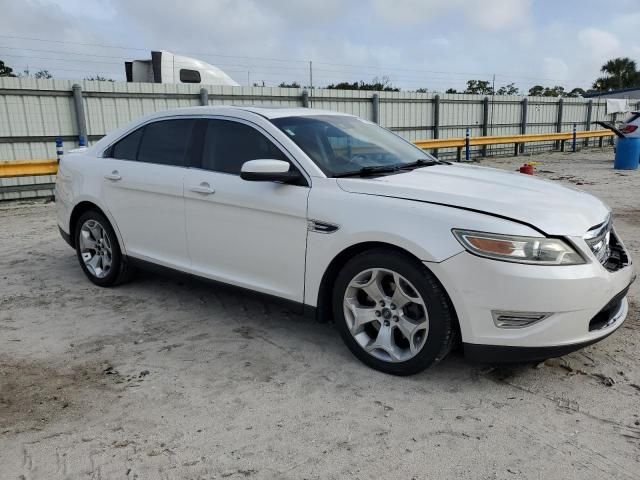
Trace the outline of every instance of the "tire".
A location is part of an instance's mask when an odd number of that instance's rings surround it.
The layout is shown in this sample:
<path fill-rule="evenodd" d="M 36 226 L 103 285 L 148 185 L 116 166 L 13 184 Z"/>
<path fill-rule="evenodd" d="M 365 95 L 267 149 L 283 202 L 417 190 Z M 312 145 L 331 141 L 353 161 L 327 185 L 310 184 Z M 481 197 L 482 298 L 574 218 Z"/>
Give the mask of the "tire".
<path fill-rule="evenodd" d="M 347 262 L 339 273 L 335 282 L 332 297 L 332 308 L 337 327 L 346 345 L 357 358 L 370 367 L 386 373 L 400 376 L 413 375 L 442 360 L 451 350 L 455 342 L 457 321 L 453 308 L 445 291 L 433 274 L 419 262 L 407 255 L 390 249 L 372 249 L 356 256 Z M 373 302 L 376 295 L 383 300 Z"/>
<path fill-rule="evenodd" d="M 122 254 L 115 231 L 105 216 L 97 210 L 90 210 L 83 213 L 77 220 L 74 231 L 77 258 L 83 271 L 89 280 L 98 286 L 107 287 L 118 285 L 129 280 L 132 273 L 132 268 Z"/>

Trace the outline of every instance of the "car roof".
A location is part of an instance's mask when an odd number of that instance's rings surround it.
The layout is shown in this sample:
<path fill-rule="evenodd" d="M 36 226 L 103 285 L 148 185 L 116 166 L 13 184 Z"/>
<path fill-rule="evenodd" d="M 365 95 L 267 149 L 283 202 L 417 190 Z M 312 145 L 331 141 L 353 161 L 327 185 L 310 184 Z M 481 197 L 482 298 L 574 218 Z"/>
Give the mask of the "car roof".
<path fill-rule="evenodd" d="M 324 110 L 299 107 L 295 108 L 278 107 L 240 106 L 198 106 L 172 109 L 154 113 L 145 118 L 157 118 L 180 115 L 223 115 L 235 112 L 239 113 L 244 112 L 248 112 L 256 114 L 269 119 L 297 116 L 330 115 L 339 116 L 354 116 L 344 113 Z"/>

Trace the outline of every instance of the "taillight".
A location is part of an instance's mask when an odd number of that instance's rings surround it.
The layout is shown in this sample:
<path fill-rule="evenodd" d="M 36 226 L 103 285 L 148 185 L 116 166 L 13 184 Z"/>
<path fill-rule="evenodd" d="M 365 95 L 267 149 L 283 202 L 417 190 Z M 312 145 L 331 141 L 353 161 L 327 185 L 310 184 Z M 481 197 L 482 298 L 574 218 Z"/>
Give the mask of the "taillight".
<path fill-rule="evenodd" d="M 632 133 L 636 131 L 638 127 L 635 125 L 626 125 L 620 129 L 621 132 L 625 134 L 627 134 Z"/>

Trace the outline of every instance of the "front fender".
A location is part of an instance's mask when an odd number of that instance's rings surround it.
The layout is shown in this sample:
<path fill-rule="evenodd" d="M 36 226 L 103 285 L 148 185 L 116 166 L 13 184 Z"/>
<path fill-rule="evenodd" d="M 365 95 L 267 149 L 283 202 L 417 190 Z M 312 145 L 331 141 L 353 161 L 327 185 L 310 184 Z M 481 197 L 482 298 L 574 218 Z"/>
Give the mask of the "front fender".
<path fill-rule="evenodd" d="M 335 185 L 335 179 L 323 179 L 315 181 L 309 197 L 308 219 L 330 223 L 339 226 L 333 233 L 309 232 L 307 243 L 307 266 L 305 276 L 305 304 L 317 306 L 319 291 L 324 274 L 331 263 L 340 253 L 355 245 L 370 242 L 388 244 L 406 251 L 423 262 L 439 263 L 465 250 L 451 233 L 451 228 L 458 228 L 516 235 L 540 236 L 540 233 L 527 226 L 495 216 L 457 208 L 403 199 L 344 192 Z"/>

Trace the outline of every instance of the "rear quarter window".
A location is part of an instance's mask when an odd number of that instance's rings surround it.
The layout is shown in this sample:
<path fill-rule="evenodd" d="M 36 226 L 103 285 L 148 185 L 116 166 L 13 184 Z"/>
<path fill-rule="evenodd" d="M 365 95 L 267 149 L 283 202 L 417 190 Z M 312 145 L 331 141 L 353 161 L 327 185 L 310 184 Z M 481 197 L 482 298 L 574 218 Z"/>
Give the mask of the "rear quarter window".
<path fill-rule="evenodd" d="M 116 143 L 112 148 L 109 156 L 116 159 L 129 160 L 136 160 L 139 146 L 143 131 L 143 128 L 140 128 L 125 137 Z"/>

